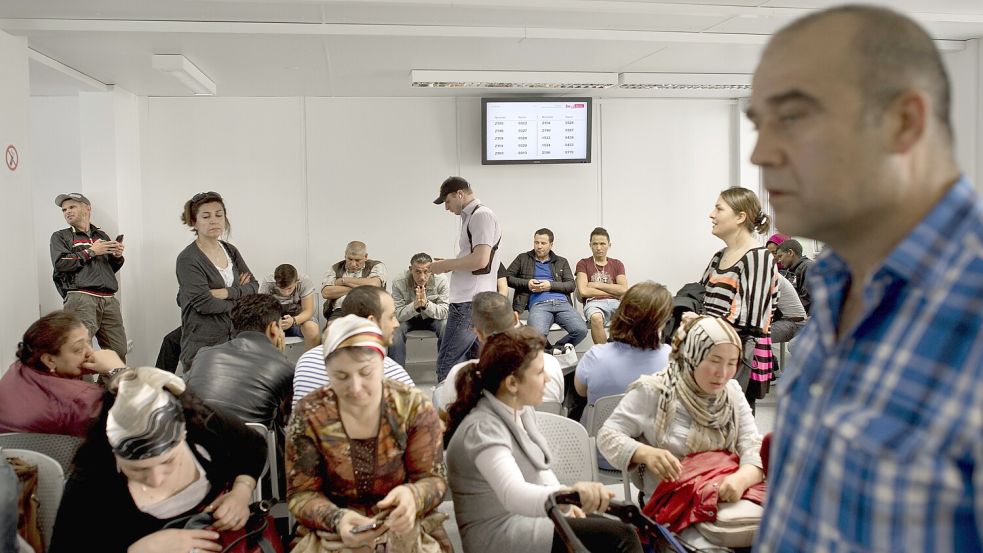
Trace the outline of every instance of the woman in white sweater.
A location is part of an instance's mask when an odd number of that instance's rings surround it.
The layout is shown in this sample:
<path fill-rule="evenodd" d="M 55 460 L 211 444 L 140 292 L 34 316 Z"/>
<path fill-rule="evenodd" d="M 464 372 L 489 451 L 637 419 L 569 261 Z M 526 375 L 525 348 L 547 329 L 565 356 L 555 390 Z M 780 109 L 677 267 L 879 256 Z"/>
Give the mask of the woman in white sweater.
<path fill-rule="evenodd" d="M 618 521 L 596 516 L 585 517 L 585 513 L 604 512 L 613 494 L 596 482 L 579 482 L 569 487 L 561 485 L 549 468 L 551 457 L 546 441 L 537 428 L 534 406 L 542 402 L 546 376 L 543 367 L 544 338 L 528 326 L 491 335 L 485 342 L 479 361 L 461 368 L 455 381 L 458 399 L 448 407 L 449 419 L 445 439 L 449 439 L 447 451 L 448 478 L 453 495 L 455 512 L 465 552 L 539 553 L 566 552 L 566 548 L 547 517 L 544 505 L 550 493 L 571 488 L 579 493 L 582 508 L 571 508 L 567 513 L 572 530 L 590 551 L 633 553 L 643 551 L 633 527 Z"/>
<path fill-rule="evenodd" d="M 751 409 L 737 381 L 732 379 L 740 361 L 742 341 L 731 325 L 721 318 L 692 316 L 686 319 L 675 337 L 669 368 L 650 376 L 644 376 L 630 386 L 625 396 L 598 434 L 598 448 L 614 467 L 624 470 L 644 465 L 645 471 L 630 471 L 633 481 L 649 496 L 663 479 L 675 480 L 682 467 L 680 460 L 689 454 L 717 450 L 727 450 L 740 456 L 740 469 L 724 478 L 718 495 L 723 502 L 738 501 L 746 489 L 764 480 L 760 453 L 761 439 Z"/>

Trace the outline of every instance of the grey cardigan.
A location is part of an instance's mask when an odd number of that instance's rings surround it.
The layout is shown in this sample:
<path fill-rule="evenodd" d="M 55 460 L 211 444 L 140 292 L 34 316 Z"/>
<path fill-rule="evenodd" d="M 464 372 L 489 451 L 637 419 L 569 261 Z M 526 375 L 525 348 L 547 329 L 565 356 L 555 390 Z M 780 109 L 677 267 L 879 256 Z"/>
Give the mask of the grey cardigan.
<path fill-rule="evenodd" d="M 511 513 L 502 505 L 490 483 L 486 481 L 476 467 L 475 458 L 486 448 L 496 445 L 505 445 L 511 448 L 517 464 L 526 482 L 537 482 L 539 471 L 548 468 L 550 461 L 549 449 L 536 424 L 535 411 L 529 406 L 519 414 L 526 432 L 521 431 L 511 419 L 500 415 L 487 398 L 482 398 L 457 429 L 447 448 L 448 479 L 453 495 L 455 514 L 465 553 L 476 553 L 490 551 L 517 553 L 547 553 L 551 550 L 554 531 L 553 523 L 545 516 L 535 518 Z"/>
<path fill-rule="evenodd" d="M 190 368 L 194 357 L 201 347 L 223 343 L 235 337 L 230 315 L 234 301 L 240 297 L 258 292 L 259 284 L 255 278 L 245 285 L 238 285 L 240 275 L 250 271 L 238 250 L 228 242 L 220 241 L 232 260 L 233 268 L 233 286 L 227 287 L 219 271 L 193 241 L 179 254 L 176 264 L 176 274 L 179 286 L 177 302 L 181 310 L 182 330 L 180 359 L 185 369 Z M 209 290 L 226 288 L 229 294 L 228 299 L 216 299 Z"/>

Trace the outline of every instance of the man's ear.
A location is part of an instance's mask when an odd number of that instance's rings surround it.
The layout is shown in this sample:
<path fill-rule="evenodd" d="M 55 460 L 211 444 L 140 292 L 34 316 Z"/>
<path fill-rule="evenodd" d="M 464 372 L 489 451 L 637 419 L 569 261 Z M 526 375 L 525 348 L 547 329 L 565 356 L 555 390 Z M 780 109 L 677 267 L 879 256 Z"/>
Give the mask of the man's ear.
<path fill-rule="evenodd" d="M 273 321 L 266 326 L 264 333 L 271 342 L 275 342 L 276 338 L 278 334 L 277 332 L 279 329 L 279 321 Z"/>
<path fill-rule="evenodd" d="M 890 148 L 893 153 L 902 154 L 908 153 L 914 146 L 920 142 L 925 133 L 928 118 L 931 117 L 931 101 L 926 93 L 915 90 L 907 90 L 899 95 L 891 104 L 884 115 L 885 118 L 890 118 Z"/>

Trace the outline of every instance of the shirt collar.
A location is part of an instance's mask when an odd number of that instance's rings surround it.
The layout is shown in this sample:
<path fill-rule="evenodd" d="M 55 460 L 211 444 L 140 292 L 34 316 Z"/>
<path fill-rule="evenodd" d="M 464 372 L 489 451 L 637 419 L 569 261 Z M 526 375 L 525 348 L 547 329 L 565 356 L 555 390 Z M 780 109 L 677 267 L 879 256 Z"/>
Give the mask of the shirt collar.
<path fill-rule="evenodd" d="M 468 216 L 472 215 L 477 208 L 480 204 L 480 200 L 475 197 L 472 201 L 465 205 L 461 213 L 462 217 L 466 215 Z"/>

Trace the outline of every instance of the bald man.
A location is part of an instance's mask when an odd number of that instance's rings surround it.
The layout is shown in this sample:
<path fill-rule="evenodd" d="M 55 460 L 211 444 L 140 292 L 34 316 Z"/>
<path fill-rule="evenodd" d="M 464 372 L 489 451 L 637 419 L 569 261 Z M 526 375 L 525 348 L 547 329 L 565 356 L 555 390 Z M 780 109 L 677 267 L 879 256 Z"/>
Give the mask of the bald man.
<path fill-rule="evenodd" d="M 754 77 L 748 115 L 759 131 L 751 161 L 760 166 L 778 227 L 789 234 L 817 239 L 828 244 L 808 275 L 812 299 L 812 319 L 796 340 L 790 366 L 782 378 L 770 464 L 768 501 L 754 551 L 983 551 L 983 237 L 983 204 L 955 162 L 949 110 L 949 82 L 939 53 L 928 34 L 907 17 L 883 8 L 848 6 L 810 14 L 777 33 L 766 48 Z"/>

